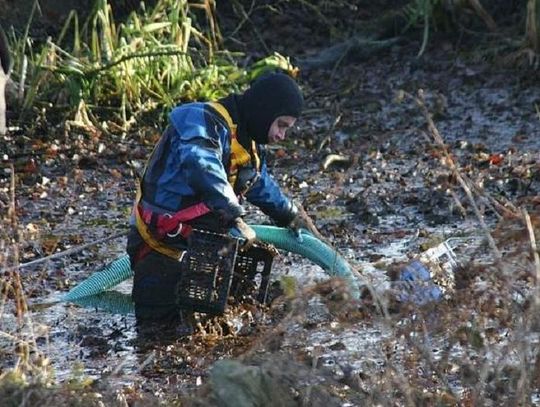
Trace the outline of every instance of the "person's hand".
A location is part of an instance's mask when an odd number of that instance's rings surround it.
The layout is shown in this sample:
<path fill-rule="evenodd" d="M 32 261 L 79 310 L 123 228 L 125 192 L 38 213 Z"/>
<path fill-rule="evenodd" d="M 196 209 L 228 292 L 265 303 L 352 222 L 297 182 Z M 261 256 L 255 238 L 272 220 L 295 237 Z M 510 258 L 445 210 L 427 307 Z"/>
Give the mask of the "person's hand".
<path fill-rule="evenodd" d="M 232 226 L 233 234 L 237 237 L 244 239 L 245 243 L 243 244 L 242 249 L 246 249 L 252 246 L 256 239 L 256 234 L 254 230 L 247 224 L 246 224 L 242 218 L 239 217 L 234 220 L 233 228 Z"/>

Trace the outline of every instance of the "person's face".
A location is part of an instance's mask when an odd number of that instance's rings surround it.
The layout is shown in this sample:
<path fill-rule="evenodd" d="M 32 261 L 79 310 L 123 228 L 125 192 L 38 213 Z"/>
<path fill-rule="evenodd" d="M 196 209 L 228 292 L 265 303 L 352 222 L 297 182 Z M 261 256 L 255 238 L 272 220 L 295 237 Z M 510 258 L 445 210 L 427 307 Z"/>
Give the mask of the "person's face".
<path fill-rule="evenodd" d="M 276 143 L 284 140 L 286 135 L 287 130 L 291 128 L 294 124 L 296 122 L 296 118 L 289 116 L 278 116 L 273 122 L 269 129 L 268 136 L 269 143 Z"/>

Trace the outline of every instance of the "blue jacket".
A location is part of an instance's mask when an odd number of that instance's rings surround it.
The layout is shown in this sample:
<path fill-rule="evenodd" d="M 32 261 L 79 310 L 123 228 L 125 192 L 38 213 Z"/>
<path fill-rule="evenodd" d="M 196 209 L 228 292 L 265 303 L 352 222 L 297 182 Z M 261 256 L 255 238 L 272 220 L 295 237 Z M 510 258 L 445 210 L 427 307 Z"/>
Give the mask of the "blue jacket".
<path fill-rule="evenodd" d="M 175 212 L 202 201 L 213 211 L 220 215 L 225 226 L 236 217 L 243 215 L 245 211 L 228 180 L 231 151 L 231 132 L 224 118 L 208 104 L 195 102 L 176 107 L 169 116 L 171 127 L 163 135 L 157 145 L 147 165 L 142 187 L 143 193 L 143 205 L 149 206 L 155 213 Z M 259 176 L 244 196 L 250 202 L 258 207 L 279 225 L 286 225 L 292 220 L 297 210 L 292 201 L 285 196 L 267 170 L 264 146 L 256 145 L 260 161 Z"/>

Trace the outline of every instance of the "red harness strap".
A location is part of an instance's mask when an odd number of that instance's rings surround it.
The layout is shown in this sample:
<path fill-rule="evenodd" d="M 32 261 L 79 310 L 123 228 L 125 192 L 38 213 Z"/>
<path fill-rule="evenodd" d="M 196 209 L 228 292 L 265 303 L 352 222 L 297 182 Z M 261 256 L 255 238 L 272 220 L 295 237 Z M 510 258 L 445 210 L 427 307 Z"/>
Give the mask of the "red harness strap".
<path fill-rule="evenodd" d="M 141 218 L 147 226 L 151 224 L 154 217 L 155 235 L 156 240 L 162 240 L 167 236 L 173 238 L 177 236 L 181 236 L 187 238 L 193 229 L 187 222 L 211 212 L 205 203 L 202 202 L 183 209 L 173 214 L 163 213 L 165 214 L 156 214 L 149 209 L 144 209 L 140 203 L 135 206 L 134 210 L 137 210 Z M 145 241 L 138 250 L 135 260 L 137 262 L 143 259 L 152 249 L 149 244 Z"/>
<path fill-rule="evenodd" d="M 210 212 L 210 210 L 204 202 L 199 203 L 183 209 L 171 215 L 167 213 L 154 215 L 154 212 L 148 209 L 144 209 L 140 203 L 137 207 L 142 218 L 147 225 L 151 225 L 153 216 L 157 218 L 155 224 L 157 234 L 159 237 L 163 237 L 167 234 L 172 234 L 172 237 L 179 235 L 186 237 L 191 231 L 191 227 L 185 223 L 204 215 Z"/>

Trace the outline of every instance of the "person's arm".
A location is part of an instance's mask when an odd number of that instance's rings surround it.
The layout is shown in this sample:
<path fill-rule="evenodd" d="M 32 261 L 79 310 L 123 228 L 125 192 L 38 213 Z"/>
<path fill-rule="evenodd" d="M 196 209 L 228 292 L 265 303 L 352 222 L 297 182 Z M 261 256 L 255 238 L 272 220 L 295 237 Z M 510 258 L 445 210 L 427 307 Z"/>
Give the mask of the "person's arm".
<path fill-rule="evenodd" d="M 287 226 L 295 217 L 298 211 L 292 200 L 285 195 L 281 190 L 278 184 L 268 172 L 265 157 L 264 151 L 261 151 L 261 164 L 260 177 L 249 190 L 245 196 L 248 201 L 261 209 L 267 215 L 273 219 L 278 226 Z"/>
<path fill-rule="evenodd" d="M 273 219 L 278 226 L 287 227 L 299 234 L 299 229 L 306 229 L 320 239 L 324 240 L 314 223 L 302 206 L 296 206 L 291 199 L 284 195 L 277 183 L 268 172 L 265 157 L 264 150 L 262 150 L 260 155 L 262 164 L 260 178 L 245 195 L 249 202 L 259 207 L 262 211 Z"/>
<path fill-rule="evenodd" d="M 216 212 L 222 217 L 224 225 L 230 225 L 235 218 L 242 216 L 245 212 L 227 179 L 227 175 L 222 162 L 222 147 L 220 139 L 220 132 L 226 132 L 225 128 L 216 123 L 208 112 L 202 110 L 198 112 L 180 112 L 175 115 L 174 110 L 171 120 L 178 134 L 171 146 L 175 154 L 175 163 L 192 190 L 199 195 L 211 210 Z"/>

